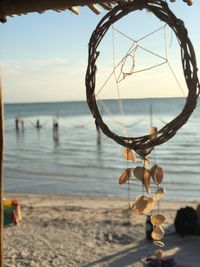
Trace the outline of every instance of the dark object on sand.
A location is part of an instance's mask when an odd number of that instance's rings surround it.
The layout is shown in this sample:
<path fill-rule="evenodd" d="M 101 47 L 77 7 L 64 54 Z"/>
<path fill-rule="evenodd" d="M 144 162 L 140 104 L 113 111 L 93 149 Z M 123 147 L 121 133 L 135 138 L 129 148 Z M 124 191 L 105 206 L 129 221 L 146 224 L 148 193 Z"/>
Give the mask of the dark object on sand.
<path fill-rule="evenodd" d="M 177 266 L 175 260 L 172 258 L 165 258 L 159 259 L 152 257 L 148 258 L 147 257 L 146 262 L 148 267 L 175 267 Z"/>
<path fill-rule="evenodd" d="M 198 217 L 197 213 L 195 209 L 191 207 L 186 207 L 178 210 L 176 215 L 174 223 L 176 232 L 182 236 L 189 235 L 199 235 L 200 231 L 198 221 Z"/>
<path fill-rule="evenodd" d="M 145 231 L 146 237 L 147 240 L 151 240 L 152 242 L 153 239 L 151 235 L 153 230 L 153 224 L 151 222 L 151 216 L 149 215 L 147 215 L 145 227 Z"/>
<path fill-rule="evenodd" d="M 175 262 L 174 258 L 170 257 L 164 257 L 164 254 L 162 250 L 157 250 L 153 256 L 146 258 L 145 262 L 145 266 L 148 267 L 192 267 L 191 265 L 185 264 L 180 264 L 180 265 Z"/>

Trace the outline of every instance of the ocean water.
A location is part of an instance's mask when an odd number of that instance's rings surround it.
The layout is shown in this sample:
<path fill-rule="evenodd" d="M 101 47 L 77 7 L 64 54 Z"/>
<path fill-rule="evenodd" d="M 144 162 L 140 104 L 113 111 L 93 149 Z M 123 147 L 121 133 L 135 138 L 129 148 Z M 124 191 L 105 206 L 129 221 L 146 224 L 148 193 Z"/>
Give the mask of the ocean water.
<path fill-rule="evenodd" d="M 95 124 L 86 102 L 78 102 L 39 103 L 31 104 L 5 104 L 5 147 L 4 170 L 4 187 L 6 192 L 16 192 L 58 194 L 72 194 L 129 197 L 134 197 L 143 191 L 141 183 L 135 179 L 128 185 L 118 185 L 118 179 L 122 171 L 126 168 L 141 165 L 139 156 L 137 164 L 132 164 L 123 159 L 122 155 L 124 148 L 101 133 L 99 145 Z M 157 146 L 150 156 L 151 162 L 161 165 L 165 172 L 163 186 L 166 190 L 165 199 L 194 200 L 200 200 L 200 109 L 199 104 L 188 122 L 180 129 L 174 137 L 164 144 Z M 184 102 L 184 98 L 168 98 L 163 99 L 146 99 L 124 100 L 119 106 L 119 101 L 109 100 L 99 103 L 103 118 L 109 127 L 118 134 L 124 134 L 132 136 L 137 136 L 148 133 L 150 122 L 159 128 L 163 126 L 181 112 Z M 52 124 L 54 118 L 58 119 L 59 125 L 58 137 L 53 135 Z M 15 117 L 23 119 L 24 123 L 24 130 L 20 126 L 17 132 L 15 128 Z M 42 126 L 39 130 L 34 126 L 38 118 Z M 152 116 L 149 114 L 152 109 Z M 154 191 L 155 186 L 151 185 Z"/>

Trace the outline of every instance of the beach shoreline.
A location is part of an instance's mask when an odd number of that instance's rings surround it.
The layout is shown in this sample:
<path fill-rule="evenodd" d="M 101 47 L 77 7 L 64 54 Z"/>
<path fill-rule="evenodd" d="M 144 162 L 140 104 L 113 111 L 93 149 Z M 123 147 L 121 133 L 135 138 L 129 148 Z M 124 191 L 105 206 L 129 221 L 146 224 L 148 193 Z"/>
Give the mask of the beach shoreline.
<path fill-rule="evenodd" d="M 22 215 L 22 221 L 19 226 L 10 225 L 4 228 L 4 247 L 5 267 L 16 266 L 14 267 L 34 266 L 43 267 L 60 266 L 64 267 L 79 266 L 85 267 L 90 266 L 100 267 L 104 266 L 121 267 L 129 266 L 140 267 L 144 266 L 143 260 L 147 257 L 153 255 L 156 249 L 160 249 L 145 239 L 145 224 L 146 216 L 142 215 L 136 215 L 128 209 L 128 199 L 112 197 L 99 197 L 68 195 L 20 194 L 11 194 L 5 193 L 5 199 L 17 199 L 21 207 Z M 198 202 L 194 201 L 190 202 L 178 201 L 166 201 L 162 200 L 159 207 L 159 212 L 166 217 L 164 242 L 165 246 L 163 249 L 165 256 L 171 256 L 180 264 L 186 263 L 193 267 L 199 267 L 200 257 L 198 252 L 200 247 L 200 236 L 188 236 L 183 238 L 175 234 L 173 225 L 175 216 L 178 209 L 182 207 L 189 206 L 196 208 Z M 153 212 L 157 212 L 155 207 Z"/>

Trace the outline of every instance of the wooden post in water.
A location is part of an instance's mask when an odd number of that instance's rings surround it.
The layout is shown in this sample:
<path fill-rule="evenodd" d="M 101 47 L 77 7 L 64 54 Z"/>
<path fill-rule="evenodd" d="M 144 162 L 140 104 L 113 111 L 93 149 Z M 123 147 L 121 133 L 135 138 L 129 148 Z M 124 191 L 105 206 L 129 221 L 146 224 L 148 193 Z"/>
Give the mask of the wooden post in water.
<path fill-rule="evenodd" d="M 4 140 L 4 134 L 3 112 L 3 108 L 2 93 L 1 80 L 0 82 L 0 267 L 2 267 L 4 266 L 3 247 L 3 158 Z"/>

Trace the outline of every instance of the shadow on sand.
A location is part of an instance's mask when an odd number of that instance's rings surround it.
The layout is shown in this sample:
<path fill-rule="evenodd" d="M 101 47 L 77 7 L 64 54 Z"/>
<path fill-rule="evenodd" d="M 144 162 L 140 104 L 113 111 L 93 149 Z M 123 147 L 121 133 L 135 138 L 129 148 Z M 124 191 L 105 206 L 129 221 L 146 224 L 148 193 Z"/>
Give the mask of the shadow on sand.
<path fill-rule="evenodd" d="M 181 267 L 200 267 L 200 236 L 191 236 L 181 237 L 176 234 L 166 236 L 164 240 L 165 246 L 162 250 L 164 251 L 164 256 L 173 257 L 177 264 Z M 85 265 L 82 267 L 87 267 L 96 266 L 101 267 L 105 266 L 110 267 L 141 267 L 146 266 L 144 263 L 146 257 L 152 256 L 159 247 L 156 246 L 150 242 L 148 242 L 145 240 L 141 240 L 137 245 L 129 247 L 114 254 L 109 255 L 102 258 L 98 260 Z"/>

